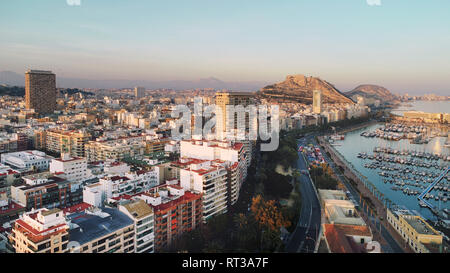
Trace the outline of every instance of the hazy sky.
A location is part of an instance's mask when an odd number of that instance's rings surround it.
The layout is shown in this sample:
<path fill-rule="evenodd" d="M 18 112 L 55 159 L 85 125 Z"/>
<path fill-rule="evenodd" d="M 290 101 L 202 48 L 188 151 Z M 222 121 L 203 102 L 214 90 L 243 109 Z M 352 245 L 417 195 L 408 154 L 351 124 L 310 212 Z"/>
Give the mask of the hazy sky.
<path fill-rule="evenodd" d="M 261 81 L 274 82 L 283 80 L 287 74 L 301 74 L 318 76 L 334 84 L 344 92 L 362 83 L 379 84 L 395 92 L 432 92 L 450 95 L 450 0 L 381 0 L 381 5 L 370 5 L 366 2 L 377 3 L 377 0 L 238 0 L 158 0 L 81 0 L 79 6 L 67 5 L 78 0 L 0 0 L 0 71 L 9 70 L 22 73 L 28 68 L 53 70 L 60 77 L 96 79 L 189 80 L 213 76 L 225 81 Z"/>

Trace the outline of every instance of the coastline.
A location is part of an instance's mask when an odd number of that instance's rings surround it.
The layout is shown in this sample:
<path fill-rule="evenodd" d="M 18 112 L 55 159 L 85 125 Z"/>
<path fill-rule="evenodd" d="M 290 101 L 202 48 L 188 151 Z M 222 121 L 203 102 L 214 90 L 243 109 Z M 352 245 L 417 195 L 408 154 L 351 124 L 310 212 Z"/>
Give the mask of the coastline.
<path fill-rule="evenodd" d="M 363 128 L 371 126 L 371 125 L 379 123 L 379 121 L 375 120 L 371 120 L 363 123 L 348 127 L 340 129 L 337 133 L 342 134 L 350 132 Z"/>

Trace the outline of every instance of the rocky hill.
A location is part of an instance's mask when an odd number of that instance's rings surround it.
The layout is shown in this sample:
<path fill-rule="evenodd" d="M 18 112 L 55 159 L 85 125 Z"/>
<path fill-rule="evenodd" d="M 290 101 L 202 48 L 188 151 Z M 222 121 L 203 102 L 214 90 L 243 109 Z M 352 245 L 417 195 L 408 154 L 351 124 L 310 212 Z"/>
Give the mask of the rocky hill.
<path fill-rule="evenodd" d="M 354 103 L 351 99 L 347 97 L 331 84 L 317 77 L 307 77 L 303 75 L 288 75 L 284 81 L 271 85 L 269 85 L 263 88 L 257 93 L 259 97 L 275 100 L 281 102 L 296 102 L 308 104 L 312 104 L 313 90 L 321 90 L 323 103 Z"/>
<path fill-rule="evenodd" d="M 396 96 L 392 94 L 389 90 L 383 87 L 375 85 L 365 84 L 364 85 L 360 85 L 351 91 L 345 93 L 348 97 L 352 97 L 353 98 L 359 95 L 362 96 L 367 99 L 374 99 L 379 100 L 382 102 L 386 102 L 391 101 L 396 99 Z"/>

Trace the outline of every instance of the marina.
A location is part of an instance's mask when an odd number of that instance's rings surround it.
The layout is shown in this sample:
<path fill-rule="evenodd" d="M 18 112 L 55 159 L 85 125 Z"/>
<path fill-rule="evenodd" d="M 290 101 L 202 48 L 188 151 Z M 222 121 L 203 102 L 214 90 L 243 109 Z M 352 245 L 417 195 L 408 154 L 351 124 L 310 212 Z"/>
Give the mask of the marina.
<path fill-rule="evenodd" d="M 365 131 L 360 134 L 360 136 L 370 138 L 374 138 L 374 137 L 392 141 L 398 141 L 402 139 L 409 139 L 411 144 L 427 144 L 432 138 L 437 137 L 447 137 L 447 132 L 443 132 L 438 129 L 429 126 L 421 125 L 409 125 L 401 123 L 394 123 L 390 124 L 387 124 L 376 129 L 372 131 Z"/>
<path fill-rule="evenodd" d="M 436 183 L 436 179 L 450 166 L 450 159 L 449 148 L 444 147 L 448 137 L 435 134 L 425 143 L 418 145 L 413 143 L 407 137 L 408 133 L 422 134 L 430 130 L 423 126 L 405 126 L 376 124 L 347 133 L 343 140 L 337 141 L 340 145 L 333 145 L 335 150 L 341 154 L 352 168 L 356 170 L 364 178 L 375 186 L 383 195 L 394 203 L 419 212 L 424 217 L 428 219 L 436 219 L 436 214 L 450 208 L 450 176 L 448 172 Z M 382 132 L 390 134 L 398 134 L 399 139 L 395 141 L 374 135 L 370 136 L 370 132 L 374 132 L 380 128 L 383 128 Z M 429 191 L 421 196 L 427 190 Z"/>

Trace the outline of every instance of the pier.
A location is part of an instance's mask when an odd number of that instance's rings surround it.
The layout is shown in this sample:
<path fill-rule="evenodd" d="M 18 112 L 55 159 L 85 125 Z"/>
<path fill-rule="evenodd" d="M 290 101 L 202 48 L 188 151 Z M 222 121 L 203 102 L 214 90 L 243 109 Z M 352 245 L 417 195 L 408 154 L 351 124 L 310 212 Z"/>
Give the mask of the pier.
<path fill-rule="evenodd" d="M 424 203 L 432 212 L 438 216 L 439 216 L 439 212 L 432 204 L 425 200 L 424 201 L 424 196 L 432 190 L 434 186 L 438 183 L 448 174 L 450 167 L 447 167 L 446 170 L 441 173 L 439 177 L 436 178 L 434 182 L 427 187 L 418 197 L 418 200 Z"/>

